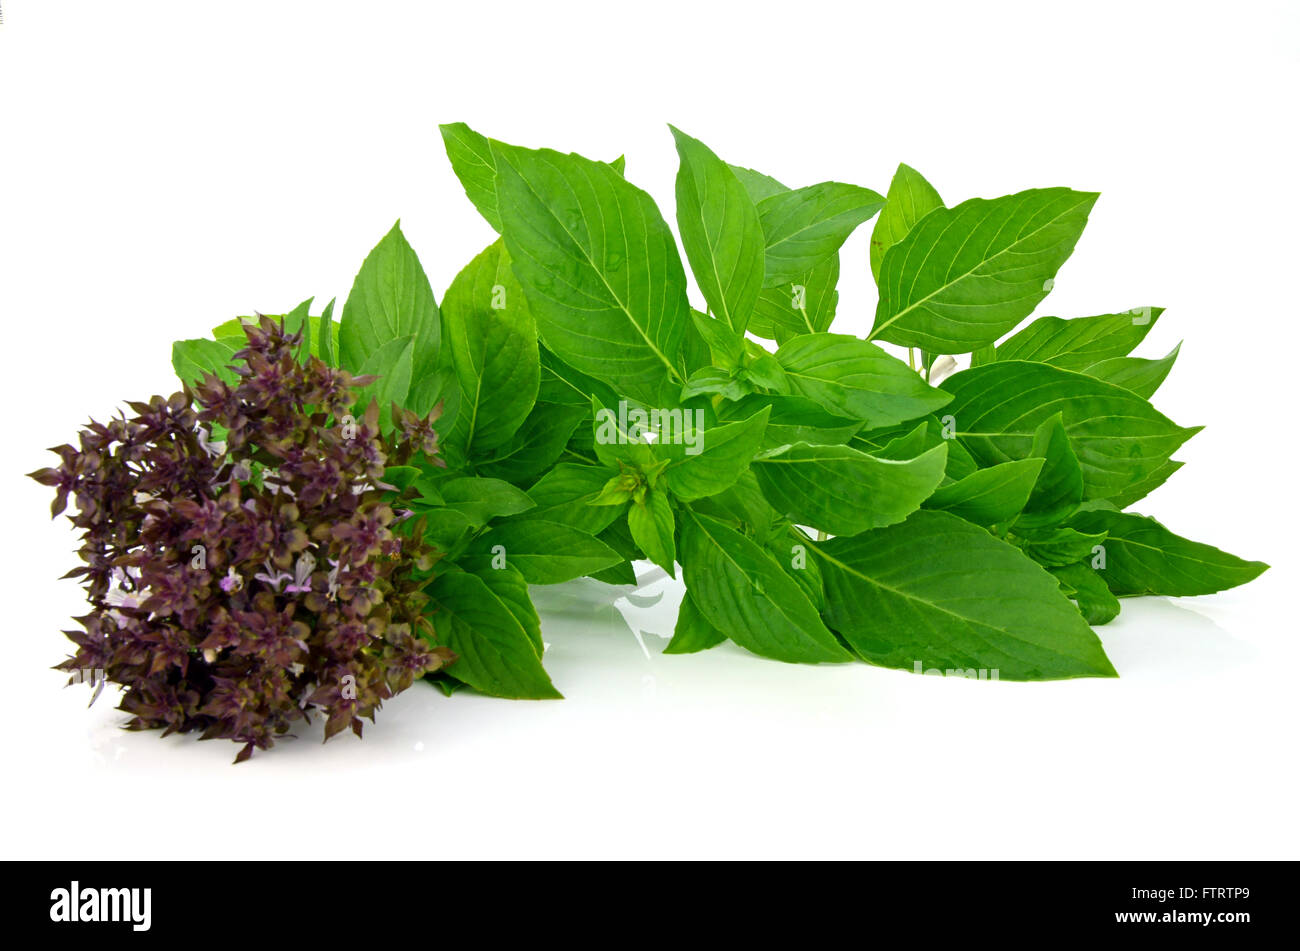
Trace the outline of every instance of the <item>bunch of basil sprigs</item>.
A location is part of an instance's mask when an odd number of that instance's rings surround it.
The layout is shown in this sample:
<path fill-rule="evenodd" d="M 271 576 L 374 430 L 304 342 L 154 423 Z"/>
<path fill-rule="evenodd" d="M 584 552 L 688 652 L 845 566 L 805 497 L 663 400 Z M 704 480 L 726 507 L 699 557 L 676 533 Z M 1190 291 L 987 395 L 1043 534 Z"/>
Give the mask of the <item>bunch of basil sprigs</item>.
<path fill-rule="evenodd" d="M 336 323 L 332 305 L 312 316 L 309 300 L 284 317 L 314 355 L 356 374 L 378 376 L 371 392 L 390 424 L 392 404 L 422 415 L 443 404 L 437 425 L 446 469 L 414 460 L 403 479 L 444 558 L 427 591 L 436 640 L 459 658 L 439 677 L 505 698 L 558 697 L 543 664 L 540 628 L 527 588 L 586 576 L 631 585 L 634 561 L 647 558 L 675 576 L 679 564 L 686 591 L 668 653 L 699 652 L 729 639 L 755 654 L 790 662 L 867 662 L 884 666 L 996 670 L 1003 680 L 1115 675 L 1093 628 L 1117 616 L 1121 596 L 1207 594 L 1252 580 L 1267 567 L 1179 536 L 1152 519 L 1126 511 L 1181 467 L 1171 456 L 1198 428 L 1178 426 L 1149 402 L 1177 355 L 1151 360 L 1130 355 L 1162 314 L 1146 307 L 1077 318 L 1039 317 L 1007 337 L 1043 300 L 1082 231 L 1097 194 L 1050 187 L 947 206 L 920 173 L 901 165 L 886 195 L 837 181 L 792 188 L 751 169 L 731 165 L 677 129 L 676 218 L 704 307 L 693 308 L 675 237 L 650 196 L 624 178 L 623 162 L 509 146 L 456 124 L 441 128 L 451 164 L 474 205 L 500 236 L 461 271 L 438 303 L 413 250 L 395 226 L 365 260 Z M 876 213 L 869 261 L 880 295 L 868 338 L 832 333 L 842 243 Z M 244 339 L 236 320 L 206 339 L 176 343 L 174 365 L 184 382 L 223 372 Z M 933 385 L 959 354 L 970 354 L 970 366 Z M 880 342 L 905 347 L 912 365 L 884 350 Z"/>

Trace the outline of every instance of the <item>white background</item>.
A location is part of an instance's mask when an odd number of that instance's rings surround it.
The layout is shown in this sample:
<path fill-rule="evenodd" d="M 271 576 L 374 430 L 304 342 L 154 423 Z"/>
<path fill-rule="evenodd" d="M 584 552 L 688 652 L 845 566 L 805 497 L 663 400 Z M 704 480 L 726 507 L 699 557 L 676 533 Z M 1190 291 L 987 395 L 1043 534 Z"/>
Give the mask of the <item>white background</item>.
<path fill-rule="evenodd" d="M 708 856 L 1297 858 L 1295 542 L 1297 200 L 1296 97 L 1300 38 L 1295 4 L 904 4 L 766 3 L 170 3 L 0 0 L 0 316 L 4 345 L 3 730 L 0 842 L 3 857 Z M 438 293 L 490 237 L 449 170 L 435 125 L 458 120 L 506 141 L 627 159 L 627 176 L 654 194 L 671 219 L 675 161 L 670 120 L 732 160 L 798 185 L 834 178 L 885 190 L 897 161 L 919 168 L 949 202 L 1055 184 L 1103 192 L 1087 231 L 1040 312 L 1074 317 L 1153 303 L 1169 308 L 1141 352 L 1154 357 L 1188 341 L 1156 404 L 1178 422 L 1209 427 L 1179 454 L 1188 465 L 1142 506 L 1176 530 L 1275 566 L 1255 584 L 1211 598 L 1133 602 L 1100 633 L 1120 680 L 981 685 L 867 667 L 789 667 L 724 646 L 699 656 L 659 656 L 681 591 L 665 584 L 658 604 L 639 608 L 596 583 L 540 591 L 549 668 L 568 700 L 537 704 L 438 694 L 420 684 L 384 708 L 363 742 L 310 735 L 232 768 L 235 745 L 121 732 L 109 695 L 87 713 L 85 688 L 60 689 L 66 618 L 81 611 L 77 585 L 54 580 L 73 563 L 71 531 L 48 521 L 49 492 L 17 474 L 51 463 L 43 448 L 68 440 L 85 417 L 172 387 L 169 345 L 236 315 L 345 294 L 365 253 L 399 216 Z M 847 243 L 838 331 L 865 333 L 875 306 L 866 258 L 867 226 Z"/>

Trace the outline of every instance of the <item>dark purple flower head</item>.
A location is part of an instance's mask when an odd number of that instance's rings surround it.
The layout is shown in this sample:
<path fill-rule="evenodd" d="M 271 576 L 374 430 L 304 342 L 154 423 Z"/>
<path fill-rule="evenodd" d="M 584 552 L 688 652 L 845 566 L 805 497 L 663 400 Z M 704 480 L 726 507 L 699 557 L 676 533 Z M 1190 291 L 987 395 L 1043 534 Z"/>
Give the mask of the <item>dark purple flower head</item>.
<path fill-rule="evenodd" d="M 405 464 L 419 452 L 422 462 L 438 464 L 433 418 L 397 411 L 392 437 L 381 432 L 377 403 L 356 407 L 356 391 L 370 381 L 298 356 L 301 339 L 267 317 L 245 327 L 247 346 L 235 355 L 235 384 L 211 376 L 171 397 L 128 404 L 133 414 L 88 424 L 74 445 L 57 446 L 59 465 L 30 475 L 55 491 L 53 514 L 76 508 L 68 517 L 81 531 L 81 564 L 68 574 L 83 581 L 92 610 L 67 634 L 77 652 L 58 667 L 101 686 L 106 679 L 124 688 L 120 709 L 132 715 L 128 727 L 232 739 L 242 745 L 239 762 L 318 711 L 325 716 L 327 738 L 349 727 L 359 735 L 363 716 L 371 718 L 384 700 L 455 659 L 447 648 L 434 647 L 422 589 L 438 554 L 409 520 L 394 521 L 391 491 L 380 485 L 386 465 Z"/>

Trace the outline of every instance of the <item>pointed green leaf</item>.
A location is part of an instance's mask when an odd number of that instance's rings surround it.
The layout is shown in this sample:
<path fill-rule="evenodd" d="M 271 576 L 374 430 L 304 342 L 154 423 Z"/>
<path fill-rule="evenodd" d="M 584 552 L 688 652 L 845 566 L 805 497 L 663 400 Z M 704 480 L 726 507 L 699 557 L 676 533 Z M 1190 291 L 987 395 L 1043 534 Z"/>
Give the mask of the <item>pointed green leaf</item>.
<path fill-rule="evenodd" d="M 432 618 L 438 642 L 451 648 L 459 658 L 447 669 L 450 674 L 480 691 L 493 696 L 524 699 L 547 699 L 560 697 L 542 666 L 539 649 L 533 638 L 515 614 L 481 578 L 462 571 L 453 571 L 439 575 L 427 589 L 434 611 Z"/>
<path fill-rule="evenodd" d="M 1150 399 L 1168 375 L 1179 353 L 1181 343 L 1165 357 L 1157 359 L 1147 359 L 1132 357 L 1117 357 L 1102 361 L 1087 368 L 1084 372 L 1099 379 L 1121 386 L 1146 399 Z"/>
<path fill-rule="evenodd" d="M 182 383 L 193 384 L 201 381 L 205 374 L 214 374 L 228 384 L 235 385 L 240 379 L 229 367 L 233 360 L 233 354 L 243 346 L 242 339 L 238 347 L 219 340 L 193 339 L 174 342 L 172 349 L 172 362 L 174 370 Z"/>
<path fill-rule="evenodd" d="M 610 567 L 622 560 L 618 554 L 602 541 L 570 526 L 554 522 L 532 519 L 500 523 L 476 539 L 470 547 L 470 553 L 477 556 L 503 555 L 507 563 L 519 570 L 530 584 L 555 584 Z"/>
<path fill-rule="evenodd" d="M 816 185 L 775 194 L 759 202 L 757 207 L 766 241 L 764 286 L 774 287 L 794 280 L 809 272 L 837 252 L 854 229 L 879 211 L 885 199 L 871 189 L 835 182 L 824 182 Z"/>
<path fill-rule="evenodd" d="M 809 598 L 766 550 L 714 518 L 687 512 L 682 523 L 682 564 L 686 586 L 704 618 L 745 649 L 757 654 L 789 662 L 844 662 L 852 659 L 822 622 Z"/>
<path fill-rule="evenodd" d="M 1027 503 L 1043 464 L 1043 459 L 1030 458 L 1012 461 L 980 469 L 964 478 L 937 489 L 923 504 L 923 508 L 947 511 L 979 525 L 992 525 L 1011 520 L 1021 512 Z"/>
<path fill-rule="evenodd" d="M 339 361 L 344 368 L 358 372 L 369 363 L 376 351 L 400 338 L 413 337 L 412 370 L 414 379 L 419 380 L 436 368 L 441 336 L 439 311 L 427 278 L 416 255 L 401 232 L 399 221 L 365 258 L 345 303 L 339 330 Z"/>
<path fill-rule="evenodd" d="M 539 384 L 540 368 L 535 326 L 521 288 L 511 272 L 503 244 L 498 240 L 474 259 L 455 279 L 445 295 L 441 311 L 447 343 L 462 395 L 450 436 L 472 458 L 505 444 L 521 426 L 534 405 Z"/>
<path fill-rule="evenodd" d="M 703 430 L 696 445 L 691 447 L 663 446 L 664 457 L 671 460 L 665 472 L 668 488 L 678 498 L 687 501 L 713 495 L 728 488 L 739 479 L 761 448 L 770 410 L 764 407 L 745 419 Z"/>
<path fill-rule="evenodd" d="M 1126 356 L 1144 339 L 1164 311 L 1157 307 L 1141 307 L 1118 313 L 1068 319 L 1052 316 L 1044 316 L 1036 319 L 996 348 L 996 360 L 1023 360 L 1047 363 L 1066 369 L 1082 371 L 1104 360 Z"/>
<path fill-rule="evenodd" d="M 829 412 L 845 417 L 864 420 L 868 428 L 888 426 L 925 415 L 946 405 L 952 398 L 942 390 L 931 387 L 903 363 L 873 344 L 847 335 L 823 333 L 798 336 L 782 345 L 774 354 L 788 376 L 793 391 L 821 405 Z"/>
<path fill-rule="evenodd" d="M 762 453 L 751 465 L 764 495 L 775 509 L 795 522 L 837 535 L 853 535 L 865 530 L 898 522 L 917 510 L 943 479 L 947 446 L 938 446 L 913 459 L 904 461 L 877 458 L 847 446 L 817 446 L 801 443 Z"/>
<path fill-rule="evenodd" d="M 912 228 L 927 214 L 936 208 L 943 207 L 939 193 L 919 172 L 904 164 L 900 164 L 891 182 L 886 198 L 886 203 L 877 221 L 871 237 L 869 256 L 869 261 L 873 277 L 878 279 L 882 260 L 886 251 L 904 238 Z"/>
<path fill-rule="evenodd" d="M 644 502 L 634 502 L 627 510 L 628 527 L 635 542 L 648 558 L 675 578 L 675 521 L 671 505 L 666 493 L 652 489 L 646 495 Z"/>
<path fill-rule="evenodd" d="M 1085 499 L 1107 498 L 1161 467 L 1175 450 L 1200 429 L 1179 427 L 1135 393 L 1085 375 L 1038 363 L 1013 361 L 998 362 L 957 373 L 944 382 L 943 388 L 954 395 L 945 412 L 954 418 L 959 438 L 983 466 L 1029 456 L 1038 426 L 1058 412 L 1083 472 Z"/>
<path fill-rule="evenodd" d="M 544 403 L 538 402 L 522 426 L 508 442 L 495 451 L 492 457 L 477 466 L 479 474 L 501 479 L 517 484 L 526 483 L 538 477 L 560 458 L 570 438 L 581 422 L 588 417 L 590 410 L 582 407 Z"/>
<path fill-rule="evenodd" d="M 754 202 L 732 170 L 702 143 L 671 126 L 680 160 L 676 183 L 677 219 L 684 248 L 699 287 L 713 314 L 739 333 L 744 331 L 764 280 L 764 231 Z"/>
<path fill-rule="evenodd" d="M 678 359 L 689 314 L 685 277 L 672 234 L 649 195 L 627 182 L 607 164 L 548 150 L 530 150 L 493 143 L 497 196 L 507 249 L 546 346 L 575 369 L 611 384 L 630 397 L 655 405 L 672 405 L 682 380 Z"/>
<path fill-rule="evenodd" d="M 496 171 L 488 139 L 471 129 L 464 122 L 457 122 L 439 126 L 447 154 L 455 173 L 471 202 L 493 229 L 499 233 L 503 230 L 497 208 L 495 181 Z"/>
<path fill-rule="evenodd" d="M 664 654 L 687 654 L 706 650 L 726 641 L 727 637 L 707 620 L 695 604 L 688 591 L 682 601 L 672 639 L 664 649 Z"/>
<path fill-rule="evenodd" d="M 1056 273 L 1071 253 L 1098 195 L 1061 188 L 1035 189 L 993 200 L 971 199 L 951 209 L 934 209 L 884 255 L 878 280 L 879 300 L 870 338 L 944 354 L 969 352 L 994 342 L 1032 312 L 1048 292 Z"/>
<path fill-rule="evenodd" d="M 1099 626 L 1111 622 L 1120 612 L 1120 603 L 1094 570 L 1085 564 L 1074 564 L 1049 569 L 1066 590 L 1066 594 L 1075 601 L 1081 614 L 1090 625 Z"/>
<path fill-rule="evenodd" d="M 1084 498 L 1084 476 L 1078 460 L 1071 446 L 1061 413 L 1056 413 L 1041 422 L 1035 431 L 1029 457 L 1043 459 L 1043 464 L 1029 499 L 1015 524 L 1019 531 L 1057 525 L 1075 510 Z"/>
<path fill-rule="evenodd" d="M 986 530 L 946 512 L 919 511 L 902 523 L 849 538 L 836 538 L 816 546 L 826 584 L 827 620 L 865 660 L 879 665 L 914 670 L 919 663 L 923 669 L 996 670 L 1001 680 L 1033 680 L 1116 675 L 1096 636 L 1061 591 L 1056 579 L 1015 549 Z"/>
<path fill-rule="evenodd" d="M 1153 519 L 1136 514 L 1098 509 L 1078 512 L 1068 524 L 1081 532 L 1106 533 L 1104 568 L 1099 567 L 1099 574 L 1113 593 L 1120 596 L 1145 595 L 1188 596 L 1209 594 L 1243 584 L 1259 576 L 1269 566 L 1260 561 L 1247 561 L 1203 543 L 1195 542 L 1177 535 Z"/>

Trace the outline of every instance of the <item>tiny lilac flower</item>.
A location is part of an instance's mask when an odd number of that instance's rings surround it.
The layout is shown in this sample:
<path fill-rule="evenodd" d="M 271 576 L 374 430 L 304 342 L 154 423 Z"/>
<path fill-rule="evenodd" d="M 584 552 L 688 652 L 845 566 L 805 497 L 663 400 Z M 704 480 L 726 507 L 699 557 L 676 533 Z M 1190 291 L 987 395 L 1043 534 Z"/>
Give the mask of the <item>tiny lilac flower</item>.
<path fill-rule="evenodd" d="M 295 566 L 294 582 L 285 588 L 285 593 L 309 593 L 312 589 L 311 576 L 316 564 L 316 559 L 308 552 L 304 552 L 298 556 Z"/>
<path fill-rule="evenodd" d="M 293 579 L 293 575 L 287 572 L 277 572 L 268 559 L 264 561 L 265 573 L 255 573 L 254 578 L 273 587 L 276 592 L 280 592 L 283 582 Z"/>
<path fill-rule="evenodd" d="M 220 588 L 225 592 L 229 594 L 236 593 L 242 589 L 243 585 L 243 579 L 235 570 L 233 566 L 230 566 L 225 577 L 223 577 L 219 583 Z"/>

